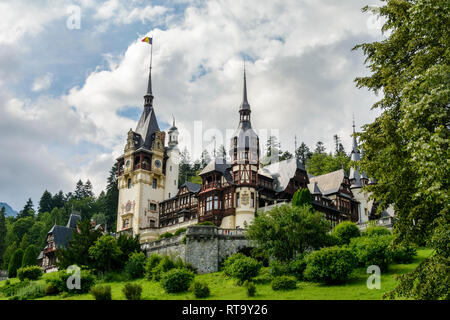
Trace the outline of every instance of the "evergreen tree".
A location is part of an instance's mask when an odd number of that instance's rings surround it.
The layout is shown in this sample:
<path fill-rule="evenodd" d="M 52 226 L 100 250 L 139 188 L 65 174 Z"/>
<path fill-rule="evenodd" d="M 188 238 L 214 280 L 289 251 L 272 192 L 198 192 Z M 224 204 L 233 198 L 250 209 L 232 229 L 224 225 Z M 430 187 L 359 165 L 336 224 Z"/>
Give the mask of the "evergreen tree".
<path fill-rule="evenodd" d="M 117 163 L 112 166 L 110 170 L 108 180 L 107 178 L 107 183 L 105 201 L 105 205 L 106 209 L 104 213 L 106 217 L 106 224 L 107 230 L 115 230 L 116 221 L 118 206 L 118 200 L 119 194 L 117 178 Z"/>
<path fill-rule="evenodd" d="M 28 246 L 24 252 L 23 258 L 22 261 L 22 267 L 33 266 L 37 264 L 37 261 L 38 253 L 35 246 L 31 244 L 31 245 Z"/>
<path fill-rule="evenodd" d="M 2 266 L 1 264 L 2 269 L 6 270 L 8 269 L 11 258 L 14 253 L 18 248 L 17 242 L 12 242 L 5 250 L 2 257 Z"/>
<path fill-rule="evenodd" d="M 29 238 L 28 233 L 25 233 L 23 236 L 19 245 L 19 248 L 25 251 L 28 246 L 30 245 L 30 241 Z"/>
<path fill-rule="evenodd" d="M 89 179 L 88 179 L 84 185 L 83 188 L 83 198 L 92 197 L 94 197 L 93 188 L 93 187 Z"/>
<path fill-rule="evenodd" d="M 321 154 L 325 153 L 325 147 L 323 143 L 324 142 L 318 141 L 316 144 L 316 150 L 315 148 L 314 153 Z"/>
<path fill-rule="evenodd" d="M 312 153 L 307 145 L 303 142 L 302 142 L 300 146 L 297 149 L 295 153 L 297 158 L 298 158 L 305 168 L 308 160 L 311 158 L 312 154 Z"/>
<path fill-rule="evenodd" d="M 0 210 L 0 266 L 4 265 L 3 264 L 3 255 L 6 249 L 6 238 L 7 230 L 5 214 L 5 207 L 2 207 Z"/>
<path fill-rule="evenodd" d="M 187 148 L 184 148 L 180 155 L 179 174 L 179 187 L 187 181 L 189 181 L 189 179 L 192 174 L 192 169 L 190 156 L 188 151 Z"/>
<path fill-rule="evenodd" d="M 65 197 L 65 202 L 69 202 L 74 199 L 74 194 L 71 192 L 70 192 L 66 194 Z"/>
<path fill-rule="evenodd" d="M 280 157 L 280 161 L 291 159 L 293 158 L 293 155 L 288 151 L 284 151 Z"/>
<path fill-rule="evenodd" d="M 19 248 L 13 254 L 10 260 L 8 268 L 8 277 L 11 278 L 15 278 L 17 275 L 17 271 L 22 265 L 22 261 L 24 253 L 24 251 L 23 250 Z"/>
<path fill-rule="evenodd" d="M 59 249 L 56 253 L 58 268 L 64 269 L 71 265 L 76 264 L 79 266 L 95 267 L 95 260 L 89 256 L 89 249 L 101 235 L 100 231 L 95 229 L 91 226 L 91 222 L 87 219 L 83 219 L 78 225 L 79 232 L 73 232 L 73 236 L 65 248 Z"/>
<path fill-rule="evenodd" d="M 280 151 L 281 146 L 276 136 L 270 136 L 267 141 L 266 144 L 266 156 L 270 158 L 274 157 L 275 158 L 279 157 L 281 153 L 281 149 Z"/>
<path fill-rule="evenodd" d="M 46 190 L 45 190 L 43 194 L 40 199 L 38 213 L 39 215 L 45 212 L 51 212 L 51 211 L 53 208 L 53 199 L 51 193 Z"/>
<path fill-rule="evenodd" d="M 81 179 L 77 182 L 73 197 L 75 200 L 79 200 L 83 199 L 85 194 L 84 191 L 84 185 Z"/>
<path fill-rule="evenodd" d="M 295 206 L 302 206 L 307 205 L 311 206 L 312 204 L 312 199 L 311 194 L 308 188 L 303 188 L 298 190 L 297 190 L 294 195 L 292 201 L 292 205 Z"/>
<path fill-rule="evenodd" d="M 34 217 L 34 214 L 33 203 L 31 199 L 32 198 L 29 198 L 24 207 L 17 216 L 18 219 L 28 217 Z"/>
<path fill-rule="evenodd" d="M 63 192 L 64 191 L 60 191 L 54 195 L 52 199 L 52 207 L 50 211 L 49 211 L 47 212 L 51 212 L 52 209 L 53 211 L 53 208 L 60 208 L 64 207 L 65 203 L 65 196 Z"/>

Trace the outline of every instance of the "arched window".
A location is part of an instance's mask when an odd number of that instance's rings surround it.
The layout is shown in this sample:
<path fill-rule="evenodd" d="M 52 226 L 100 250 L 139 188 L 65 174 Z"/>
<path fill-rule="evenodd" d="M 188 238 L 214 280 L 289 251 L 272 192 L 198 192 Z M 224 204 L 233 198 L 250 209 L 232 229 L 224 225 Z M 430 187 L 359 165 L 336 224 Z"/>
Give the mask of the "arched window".
<path fill-rule="evenodd" d="M 131 189 L 132 184 L 131 183 L 131 178 L 129 178 L 128 181 L 128 189 Z"/>

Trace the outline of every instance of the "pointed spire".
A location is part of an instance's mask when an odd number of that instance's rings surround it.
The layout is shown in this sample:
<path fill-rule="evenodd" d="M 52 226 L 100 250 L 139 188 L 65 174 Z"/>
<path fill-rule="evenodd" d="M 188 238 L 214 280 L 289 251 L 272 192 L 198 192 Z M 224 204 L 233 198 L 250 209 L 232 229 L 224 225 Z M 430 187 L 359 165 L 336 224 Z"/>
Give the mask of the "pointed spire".
<path fill-rule="evenodd" d="M 250 106 L 247 99 L 247 93 L 246 76 L 245 59 L 244 60 L 244 77 L 243 94 L 243 100 L 240 109 L 250 109 Z"/>
<path fill-rule="evenodd" d="M 153 46 L 151 43 L 150 65 L 149 68 L 149 75 L 147 91 L 146 95 L 144 97 L 145 101 L 144 104 L 144 108 L 145 106 L 147 110 L 148 109 L 152 107 L 153 99 L 154 97 L 152 91 L 152 83 L 151 79 L 152 67 L 152 50 Z"/>

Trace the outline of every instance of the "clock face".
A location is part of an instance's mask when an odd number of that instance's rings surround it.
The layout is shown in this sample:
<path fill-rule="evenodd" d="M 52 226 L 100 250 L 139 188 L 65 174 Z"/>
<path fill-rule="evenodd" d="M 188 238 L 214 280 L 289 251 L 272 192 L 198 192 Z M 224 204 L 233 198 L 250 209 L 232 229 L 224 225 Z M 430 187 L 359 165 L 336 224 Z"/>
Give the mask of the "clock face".
<path fill-rule="evenodd" d="M 126 167 L 129 167 L 130 165 L 130 160 L 127 160 L 126 163 Z"/>
<path fill-rule="evenodd" d="M 161 167 L 161 163 L 160 160 L 155 160 L 155 165 L 158 169 L 159 168 Z"/>

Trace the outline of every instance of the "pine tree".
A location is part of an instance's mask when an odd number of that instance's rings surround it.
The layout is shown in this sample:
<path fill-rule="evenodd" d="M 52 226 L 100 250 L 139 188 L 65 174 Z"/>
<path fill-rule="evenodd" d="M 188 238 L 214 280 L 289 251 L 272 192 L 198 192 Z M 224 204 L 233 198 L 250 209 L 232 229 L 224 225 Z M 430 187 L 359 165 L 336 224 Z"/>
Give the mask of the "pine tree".
<path fill-rule="evenodd" d="M 202 152 L 201 157 L 201 169 L 205 168 L 207 165 L 211 160 L 211 158 L 207 150 L 206 149 Z"/>
<path fill-rule="evenodd" d="M 318 141 L 316 144 L 316 150 L 315 148 L 314 153 L 322 154 L 325 153 L 325 147 L 323 143 L 324 142 Z"/>
<path fill-rule="evenodd" d="M 74 193 L 73 198 L 77 200 L 80 200 L 84 198 L 84 185 L 81 179 L 77 182 L 76 187 Z"/>
<path fill-rule="evenodd" d="M 17 275 L 17 271 L 22 265 L 22 261 L 24 253 L 22 249 L 18 248 L 13 254 L 9 263 L 8 270 L 8 277 L 11 278 L 15 278 Z"/>
<path fill-rule="evenodd" d="M 305 166 L 306 168 L 307 161 L 311 158 L 312 154 L 312 153 L 307 145 L 303 142 L 301 144 L 296 151 L 296 157 L 300 160 L 304 167 Z"/>
<path fill-rule="evenodd" d="M 32 266 L 37 264 L 37 258 L 38 254 L 35 246 L 31 244 L 25 249 L 22 261 L 22 267 Z"/>
<path fill-rule="evenodd" d="M 45 212 L 51 212 L 51 211 L 53 207 L 53 201 L 51 193 L 46 190 L 45 190 L 40 199 L 38 213 L 39 215 Z"/>
<path fill-rule="evenodd" d="M 30 242 L 29 237 L 27 233 L 26 232 L 23 236 L 19 245 L 19 248 L 23 250 L 27 250 L 26 249 L 30 244 Z"/>
<path fill-rule="evenodd" d="M 180 155 L 179 176 L 179 186 L 180 186 L 190 179 L 189 178 L 191 175 L 192 169 L 190 156 L 188 151 L 187 148 L 184 148 Z"/>
<path fill-rule="evenodd" d="M 89 255 L 89 248 L 94 245 L 95 241 L 101 236 L 101 231 L 92 229 L 91 223 L 89 219 L 84 219 L 77 225 L 79 232 L 73 232 L 73 238 L 69 241 L 67 247 L 59 249 L 56 253 L 57 259 L 57 264 L 59 268 L 64 269 L 73 264 L 76 264 L 80 266 L 94 267 L 95 265 L 93 259 Z"/>
<path fill-rule="evenodd" d="M 24 207 L 20 212 L 17 217 L 18 219 L 28 217 L 34 217 L 34 214 L 33 203 L 31 199 L 32 198 L 29 198 Z"/>
<path fill-rule="evenodd" d="M 2 207 L 0 211 L 0 266 L 3 265 L 3 255 L 6 249 L 6 238 L 7 230 L 5 214 L 5 207 Z"/>
<path fill-rule="evenodd" d="M 93 187 L 89 179 L 88 179 L 84 185 L 83 188 L 83 198 L 92 197 L 94 197 L 93 188 Z"/>
<path fill-rule="evenodd" d="M 225 146 L 222 144 L 223 145 L 219 146 L 219 149 L 217 155 L 219 157 L 226 158 L 227 154 Z"/>
<path fill-rule="evenodd" d="M 63 191 L 60 191 L 54 195 L 52 199 L 52 209 L 55 208 L 60 208 L 64 207 L 65 201 L 65 197 Z M 50 211 L 47 212 L 51 212 L 51 209 Z"/>
<path fill-rule="evenodd" d="M 107 226 L 106 226 L 108 230 L 115 230 L 116 221 L 118 204 L 118 198 L 119 194 L 117 178 L 117 163 L 112 166 L 110 170 L 108 180 L 107 178 L 107 183 L 105 199 L 105 207 L 106 205 L 105 213 Z"/>

